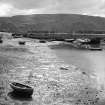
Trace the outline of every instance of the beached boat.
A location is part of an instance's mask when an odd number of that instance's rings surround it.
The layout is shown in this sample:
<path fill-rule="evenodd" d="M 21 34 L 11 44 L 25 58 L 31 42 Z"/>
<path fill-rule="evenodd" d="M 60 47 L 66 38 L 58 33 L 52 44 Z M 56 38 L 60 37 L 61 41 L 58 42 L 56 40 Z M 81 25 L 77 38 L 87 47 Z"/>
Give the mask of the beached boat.
<path fill-rule="evenodd" d="M 21 45 L 25 45 L 25 41 L 19 41 L 18 43 Z"/>
<path fill-rule="evenodd" d="M 103 49 L 99 47 L 100 48 L 90 47 L 89 50 L 98 51 L 96 50 L 101 51 Z"/>
<path fill-rule="evenodd" d="M 0 43 L 3 43 L 3 40 L 0 40 Z"/>
<path fill-rule="evenodd" d="M 21 84 L 22 83 L 12 82 L 14 83 L 10 83 L 10 85 L 14 92 L 19 95 L 27 96 L 31 96 L 33 93 L 33 88 L 27 85 Z"/>
<path fill-rule="evenodd" d="M 43 40 L 38 41 L 41 43 L 47 43 L 45 42 L 47 41 Z"/>

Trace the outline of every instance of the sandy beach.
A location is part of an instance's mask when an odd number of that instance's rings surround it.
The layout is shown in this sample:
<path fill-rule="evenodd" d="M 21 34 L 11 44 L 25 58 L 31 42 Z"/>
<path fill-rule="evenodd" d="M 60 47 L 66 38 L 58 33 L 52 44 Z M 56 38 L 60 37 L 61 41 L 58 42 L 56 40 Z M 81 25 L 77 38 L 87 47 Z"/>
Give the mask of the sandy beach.
<path fill-rule="evenodd" d="M 72 65 L 69 65 L 57 57 L 53 50 L 52 50 L 48 47 L 48 43 L 40 43 L 36 40 L 24 39 L 13 39 L 11 40 L 5 40 L 3 44 L 1 45 L 0 46 L 0 75 L 0 105 L 104 105 L 104 90 L 97 89 L 96 79 L 88 76 L 88 75 L 82 73 L 80 69 Z M 9 83 L 15 81 L 22 83 L 27 84 L 33 87 L 34 88 L 34 92 L 31 99 L 26 99 L 18 97 L 13 96 L 11 87 L 10 87 Z M 26 45 L 19 45 L 18 42 L 20 40 L 24 40 L 26 41 Z"/>

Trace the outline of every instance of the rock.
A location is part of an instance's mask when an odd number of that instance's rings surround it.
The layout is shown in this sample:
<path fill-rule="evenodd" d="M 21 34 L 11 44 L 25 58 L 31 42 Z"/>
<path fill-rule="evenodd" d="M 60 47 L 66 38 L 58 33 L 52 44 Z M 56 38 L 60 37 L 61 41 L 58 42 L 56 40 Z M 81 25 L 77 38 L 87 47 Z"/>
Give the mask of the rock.
<path fill-rule="evenodd" d="M 68 68 L 62 67 L 60 67 L 60 70 L 68 70 Z"/>
<path fill-rule="evenodd" d="M 86 72 L 82 72 L 82 74 L 86 75 Z"/>

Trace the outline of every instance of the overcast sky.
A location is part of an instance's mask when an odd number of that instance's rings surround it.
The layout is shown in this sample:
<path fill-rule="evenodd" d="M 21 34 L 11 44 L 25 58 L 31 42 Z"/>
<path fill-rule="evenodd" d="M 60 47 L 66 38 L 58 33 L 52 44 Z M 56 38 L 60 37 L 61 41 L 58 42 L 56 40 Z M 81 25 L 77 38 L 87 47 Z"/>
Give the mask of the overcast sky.
<path fill-rule="evenodd" d="M 90 15 L 97 16 L 101 16 L 105 17 L 105 0 L 0 0 L 0 16 L 7 16 L 20 15 L 37 14 L 55 13 L 66 13 L 79 14 Z"/>

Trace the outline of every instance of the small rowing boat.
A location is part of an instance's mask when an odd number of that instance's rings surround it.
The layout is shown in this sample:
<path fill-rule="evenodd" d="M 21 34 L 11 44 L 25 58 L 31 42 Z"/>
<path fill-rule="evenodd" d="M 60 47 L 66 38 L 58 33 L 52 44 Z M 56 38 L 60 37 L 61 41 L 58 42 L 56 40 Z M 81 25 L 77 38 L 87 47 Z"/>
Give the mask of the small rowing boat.
<path fill-rule="evenodd" d="M 98 51 L 102 51 L 102 48 L 96 48 L 92 47 L 88 49 L 91 49 L 89 50 Z"/>
<path fill-rule="evenodd" d="M 21 45 L 25 45 L 25 41 L 19 41 L 18 43 Z"/>
<path fill-rule="evenodd" d="M 11 83 L 10 84 L 10 85 L 14 92 L 19 95 L 27 96 L 31 96 L 33 93 L 33 88 L 27 85 L 15 82 Z"/>

